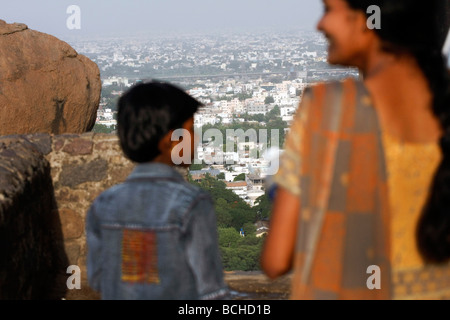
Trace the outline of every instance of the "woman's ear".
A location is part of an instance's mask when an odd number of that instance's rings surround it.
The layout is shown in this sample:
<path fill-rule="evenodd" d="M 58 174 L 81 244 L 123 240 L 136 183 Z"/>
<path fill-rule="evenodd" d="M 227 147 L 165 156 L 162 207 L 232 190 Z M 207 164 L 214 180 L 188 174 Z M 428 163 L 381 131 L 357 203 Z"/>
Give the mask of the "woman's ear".
<path fill-rule="evenodd" d="M 370 30 L 367 25 L 367 17 L 365 13 L 361 10 L 350 10 L 348 17 L 348 20 L 354 25 L 355 29 L 356 30 L 364 32 Z"/>
<path fill-rule="evenodd" d="M 366 14 L 362 11 L 357 11 L 356 13 L 355 20 L 356 30 L 360 31 L 362 32 L 356 32 L 359 34 L 355 35 L 355 41 L 358 41 L 361 45 L 362 47 L 366 47 L 366 48 L 370 47 L 373 42 L 373 41 L 377 41 L 378 37 L 375 31 L 373 28 L 369 28 L 368 19 Z"/>
<path fill-rule="evenodd" d="M 370 31 L 370 30 L 367 25 L 367 17 L 365 13 L 363 11 L 357 10 L 354 14 L 354 20 L 356 24 L 358 29 L 359 29 L 363 32 Z"/>

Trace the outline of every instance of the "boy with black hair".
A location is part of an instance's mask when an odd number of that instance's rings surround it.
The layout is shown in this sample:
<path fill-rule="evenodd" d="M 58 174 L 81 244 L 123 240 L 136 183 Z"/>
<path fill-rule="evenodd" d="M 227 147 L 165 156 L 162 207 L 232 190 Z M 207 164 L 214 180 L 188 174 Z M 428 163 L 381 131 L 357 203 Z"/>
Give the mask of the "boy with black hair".
<path fill-rule="evenodd" d="M 131 299 L 186 300 L 227 298 L 228 289 L 223 280 L 223 271 L 219 253 L 215 212 L 210 196 L 200 189 L 188 183 L 174 167 L 180 160 L 174 149 L 180 142 L 172 137 L 175 130 L 182 129 L 181 140 L 184 146 L 181 153 L 188 152 L 188 162 L 193 159 L 194 137 L 193 116 L 201 104 L 178 87 L 162 82 L 151 82 L 136 85 L 123 94 L 118 103 L 118 134 L 121 147 L 125 155 L 138 165 L 125 181 L 103 192 L 94 202 L 88 212 L 86 226 L 88 251 L 87 260 L 88 279 L 91 287 L 101 293 L 102 299 Z M 185 162 L 180 165 L 186 167 L 191 164 Z"/>

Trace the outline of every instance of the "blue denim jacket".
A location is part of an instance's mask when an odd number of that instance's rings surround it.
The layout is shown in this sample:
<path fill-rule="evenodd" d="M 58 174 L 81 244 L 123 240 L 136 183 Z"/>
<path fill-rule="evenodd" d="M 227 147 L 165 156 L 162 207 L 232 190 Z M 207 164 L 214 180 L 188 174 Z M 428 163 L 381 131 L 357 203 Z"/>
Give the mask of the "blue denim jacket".
<path fill-rule="evenodd" d="M 207 193 L 185 181 L 183 177 L 172 167 L 158 163 L 139 164 L 126 181 L 107 190 L 95 199 L 87 214 L 86 229 L 88 250 L 87 259 L 88 280 L 91 287 L 101 293 L 103 299 L 133 299 L 186 300 L 227 298 L 228 288 L 224 282 L 222 264 L 219 253 L 215 211 L 210 197 Z"/>

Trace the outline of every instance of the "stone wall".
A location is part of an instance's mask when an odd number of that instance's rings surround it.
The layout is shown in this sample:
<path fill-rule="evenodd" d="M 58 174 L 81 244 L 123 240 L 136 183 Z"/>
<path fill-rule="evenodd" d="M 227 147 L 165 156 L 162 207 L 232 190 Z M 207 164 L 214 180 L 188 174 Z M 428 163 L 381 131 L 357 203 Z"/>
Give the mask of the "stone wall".
<path fill-rule="evenodd" d="M 89 297 L 89 289 L 87 284 L 86 261 L 87 247 L 86 249 L 85 220 L 86 214 L 93 200 L 103 191 L 112 186 L 125 180 L 134 168 L 134 164 L 124 157 L 120 148 L 116 135 L 87 133 L 78 135 L 66 135 L 33 137 L 35 139 L 51 140 L 46 142 L 47 147 L 46 158 L 50 164 L 55 197 L 61 221 L 63 238 L 68 259 L 70 265 L 76 265 L 80 267 L 81 271 L 82 286 L 81 290 L 74 289 L 68 292 L 68 296 L 73 299 Z"/>
<path fill-rule="evenodd" d="M 87 297 L 97 297 L 87 286 L 85 220 L 87 211 L 93 200 L 104 190 L 123 181 L 134 168 L 134 164 L 123 156 L 116 135 L 86 133 L 74 135 L 70 134 L 58 135 L 41 134 L 17 136 L 8 136 L 0 138 L 0 216 L 1 235 L 5 240 L 0 242 L 8 251 L 1 250 L 3 260 L 4 252 L 22 256 L 5 273 L 3 267 L 1 275 L 10 276 L 14 266 L 26 264 L 30 259 L 43 260 L 51 254 L 45 250 L 46 241 L 40 243 L 43 229 L 59 236 L 59 244 L 63 244 L 63 250 L 53 256 L 61 259 L 57 277 L 60 283 L 67 289 L 65 281 L 72 275 L 66 272 L 68 265 L 79 265 L 81 272 L 81 290 L 73 289 L 63 293 L 59 290 L 60 298 L 83 299 Z M 35 265 L 19 272 L 24 275 L 36 275 Z M 26 293 L 11 298 L 37 298 L 31 294 Z M 24 223 L 26 227 L 26 236 L 22 242 Z M 16 246 L 31 246 L 25 251 Z M 51 218 L 59 223 L 50 223 Z M 9 208 L 2 209 L 9 203 Z M 39 275 L 37 279 L 45 279 Z M 11 158 L 20 160 L 7 160 Z"/>

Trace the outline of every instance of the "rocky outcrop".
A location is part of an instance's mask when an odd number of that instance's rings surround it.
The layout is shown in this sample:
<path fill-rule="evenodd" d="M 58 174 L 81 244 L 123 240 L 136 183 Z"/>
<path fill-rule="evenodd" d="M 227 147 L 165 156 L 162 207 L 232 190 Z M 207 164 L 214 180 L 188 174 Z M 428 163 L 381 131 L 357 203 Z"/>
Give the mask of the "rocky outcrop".
<path fill-rule="evenodd" d="M 43 133 L 59 134 L 66 133 L 83 133 L 91 130 L 95 123 L 97 111 L 100 99 L 101 87 L 100 73 L 97 65 L 86 57 L 77 53 L 70 45 L 50 35 L 29 29 L 26 25 L 17 23 L 9 24 L 0 19 L 0 135 Z"/>
<path fill-rule="evenodd" d="M 64 296 L 67 289 L 66 284 L 68 259 L 64 249 L 63 237 L 50 172 L 50 165 L 42 153 L 45 149 L 46 137 L 40 136 L 36 137 L 36 144 L 32 143 L 23 136 L 8 136 L 0 138 L 0 275 L 0 300 L 47 299 L 59 299 Z"/>

